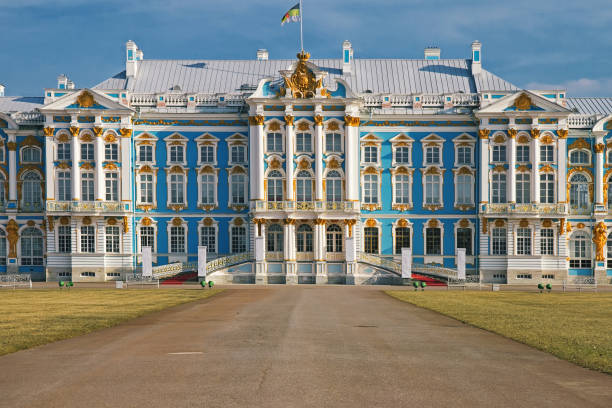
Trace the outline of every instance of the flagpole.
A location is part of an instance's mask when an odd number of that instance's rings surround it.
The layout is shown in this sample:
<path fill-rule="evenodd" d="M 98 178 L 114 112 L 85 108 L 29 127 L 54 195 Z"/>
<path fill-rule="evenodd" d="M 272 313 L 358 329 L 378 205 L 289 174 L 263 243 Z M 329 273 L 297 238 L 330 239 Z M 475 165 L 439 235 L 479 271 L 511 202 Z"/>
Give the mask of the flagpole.
<path fill-rule="evenodd" d="M 303 13 L 302 0 L 300 0 L 300 41 L 301 49 L 302 53 L 304 51 L 303 42 L 303 30 L 302 26 L 303 18 Z"/>

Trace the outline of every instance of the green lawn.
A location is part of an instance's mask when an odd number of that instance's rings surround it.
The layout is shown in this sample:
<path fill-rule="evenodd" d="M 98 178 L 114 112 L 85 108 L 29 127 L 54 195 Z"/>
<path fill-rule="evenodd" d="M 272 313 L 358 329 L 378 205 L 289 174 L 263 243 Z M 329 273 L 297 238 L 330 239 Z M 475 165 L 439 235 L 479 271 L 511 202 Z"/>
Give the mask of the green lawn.
<path fill-rule="evenodd" d="M 176 289 L 170 290 L 148 289 L 125 290 L 107 289 L 80 289 L 14 290 L 0 290 L 0 353 L 1 355 L 84 334 L 98 329 L 110 327 L 141 315 L 184 303 L 206 298 L 222 291 L 217 289 L 197 290 L 188 290 Z"/>
<path fill-rule="evenodd" d="M 472 325 L 510 338 L 529 345 L 585 367 L 612 374 L 612 293 L 554 293 L 548 294 L 513 292 L 481 292 L 427 291 L 423 292 L 405 291 L 387 291 L 389 295 L 412 304 L 435 311 Z"/>

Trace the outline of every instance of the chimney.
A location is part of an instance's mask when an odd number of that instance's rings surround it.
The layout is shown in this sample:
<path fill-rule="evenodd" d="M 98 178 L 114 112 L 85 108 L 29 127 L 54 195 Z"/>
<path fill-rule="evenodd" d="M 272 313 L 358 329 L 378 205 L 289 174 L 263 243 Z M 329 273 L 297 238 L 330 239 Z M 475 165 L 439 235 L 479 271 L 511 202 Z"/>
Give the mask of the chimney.
<path fill-rule="evenodd" d="M 473 75 L 478 74 L 481 72 L 481 60 L 482 56 L 481 51 L 481 43 L 478 41 L 474 41 L 471 46 L 472 50 L 472 63 L 471 70 Z"/>
<path fill-rule="evenodd" d="M 143 60 L 143 53 L 137 46 L 134 42 L 130 40 L 126 44 L 126 77 L 136 77 L 138 68 L 139 61 Z"/>
<path fill-rule="evenodd" d="M 257 60 L 261 61 L 265 61 L 269 59 L 269 53 L 267 49 L 258 49 L 257 52 Z"/>
<path fill-rule="evenodd" d="M 1 84 L 0 85 L 0 97 L 6 96 L 5 95 L 5 86 Z"/>
<path fill-rule="evenodd" d="M 343 42 L 342 49 L 343 50 L 342 57 L 342 71 L 343 75 L 349 75 L 352 73 L 353 57 L 353 50 L 351 42 L 347 40 Z"/>
<path fill-rule="evenodd" d="M 57 88 L 60 89 L 73 89 L 76 87 L 75 86 L 74 82 L 69 79 L 65 74 L 62 74 L 57 77 Z"/>
<path fill-rule="evenodd" d="M 424 51 L 424 59 L 427 60 L 439 60 L 441 55 L 441 51 L 439 47 L 426 47 Z"/>

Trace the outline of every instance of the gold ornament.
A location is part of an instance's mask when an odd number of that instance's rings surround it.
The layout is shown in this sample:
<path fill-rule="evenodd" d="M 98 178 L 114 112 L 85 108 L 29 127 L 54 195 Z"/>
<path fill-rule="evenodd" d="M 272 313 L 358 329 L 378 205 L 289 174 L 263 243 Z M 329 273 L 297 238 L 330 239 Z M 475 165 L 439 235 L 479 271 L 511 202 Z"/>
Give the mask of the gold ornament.
<path fill-rule="evenodd" d="M 352 126 L 354 127 L 359 126 L 360 122 L 360 118 L 359 117 L 355 117 L 348 115 L 346 116 L 345 117 L 345 122 L 346 126 Z"/>
<path fill-rule="evenodd" d="M 511 139 L 514 139 L 518 133 L 516 129 L 512 128 L 509 128 L 508 130 L 508 134 Z"/>
<path fill-rule="evenodd" d="M 103 133 L 104 129 L 100 127 L 95 127 L 91 129 L 94 133 L 96 137 L 100 137 Z"/>
<path fill-rule="evenodd" d="M 94 106 L 95 101 L 93 96 L 90 92 L 86 91 L 85 91 L 81 93 L 77 99 L 77 103 L 80 108 L 90 108 Z"/>
<path fill-rule="evenodd" d="M 316 126 L 322 126 L 323 124 L 323 116 L 319 115 L 315 115 L 314 117 L 314 121 Z"/>
<path fill-rule="evenodd" d="M 478 132 L 479 138 L 482 139 L 488 139 L 490 131 L 491 130 L 485 129 L 479 129 Z"/>
<path fill-rule="evenodd" d="M 6 229 L 7 234 L 7 238 L 9 242 L 9 251 L 8 258 L 17 258 L 17 243 L 19 239 L 19 235 L 18 233 L 19 227 L 15 220 L 11 219 L 8 223 Z"/>
<path fill-rule="evenodd" d="M 249 119 L 249 124 L 253 126 L 258 125 L 256 126 L 263 125 L 264 125 L 265 120 L 264 116 L 260 115 L 255 115 L 257 116 L 250 116 Z"/>
<path fill-rule="evenodd" d="M 173 218 L 171 222 L 172 226 L 179 227 L 177 226 L 182 226 L 183 222 L 184 221 L 180 218 L 176 217 L 177 218 Z"/>
<path fill-rule="evenodd" d="M 594 146 L 595 153 L 603 153 L 605 147 L 603 143 L 599 143 Z"/>
<path fill-rule="evenodd" d="M 297 56 L 298 62 L 294 72 L 289 76 L 284 76 L 285 86 L 281 93 L 286 93 L 286 89 L 291 89 L 294 98 L 298 99 L 315 97 L 316 91 L 317 89 L 322 87 L 322 79 L 317 80 L 312 70 L 308 67 L 306 63 L 310 57 L 309 53 L 302 51 Z"/>
<path fill-rule="evenodd" d="M 568 134 L 568 130 L 566 129 L 560 129 L 558 130 L 557 131 L 558 136 L 560 139 L 564 139 L 567 138 Z"/>
<path fill-rule="evenodd" d="M 513 106 L 518 110 L 528 110 L 532 107 L 532 103 L 531 99 L 527 94 L 523 93 L 518 97 L 516 98 Z"/>
<path fill-rule="evenodd" d="M 50 127 L 45 127 L 43 130 L 43 132 L 44 136 L 48 137 L 52 137 L 54 133 L 54 128 Z"/>
<path fill-rule="evenodd" d="M 285 115 L 284 119 L 287 126 L 293 126 L 294 122 L 294 116 L 290 115 Z M 270 130 L 272 130 L 271 128 Z"/>
<path fill-rule="evenodd" d="M 131 137 L 132 133 L 132 129 L 122 128 L 118 130 L 121 135 L 121 137 L 127 138 Z"/>
<path fill-rule="evenodd" d="M 605 261 L 605 255 L 604 250 L 606 246 L 607 238 L 606 232 L 607 228 L 604 222 L 599 222 L 594 229 L 593 236 L 593 241 L 596 246 L 596 261 Z"/>
<path fill-rule="evenodd" d="M 77 137 L 79 133 L 80 129 L 79 128 L 75 126 L 71 126 L 69 129 L 69 130 L 73 137 Z"/>
<path fill-rule="evenodd" d="M 540 130 L 535 128 L 533 129 L 531 129 L 531 137 L 534 139 L 538 139 L 540 135 Z"/>

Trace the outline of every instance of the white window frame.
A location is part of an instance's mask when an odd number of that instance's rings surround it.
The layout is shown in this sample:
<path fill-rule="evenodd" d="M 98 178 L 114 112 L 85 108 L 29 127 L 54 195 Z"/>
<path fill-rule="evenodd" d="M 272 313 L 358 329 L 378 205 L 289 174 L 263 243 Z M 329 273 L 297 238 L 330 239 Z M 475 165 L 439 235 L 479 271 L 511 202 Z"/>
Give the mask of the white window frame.
<path fill-rule="evenodd" d="M 214 232 L 214 244 L 215 242 L 214 248 L 211 249 L 209 245 L 207 245 L 207 254 L 218 255 L 219 235 L 219 226 L 217 221 L 213 219 L 212 225 L 206 225 L 203 219 L 198 224 L 198 245 L 202 247 L 202 228 L 212 228 Z"/>
<path fill-rule="evenodd" d="M 155 143 L 146 142 L 142 142 L 137 144 L 136 145 L 137 159 L 137 163 L 142 164 L 147 164 L 154 165 L 156 160 L 155 159 L 156 150 L 155 147 Z M 143 160 L 141 153 L 141 148 L 150 148 L 151 150 L 151 160 Z"/>
<path fill-rule="evenodd" d="M 244 168 L 242 172 L 238 172 L 234 170 L 241 167 L 236 167 L 228 171 L 228 206 L 247 206 L 249 198 L 248 191 L 249 180 L 248 173 Z M 244 202 L 240 203 L 233 201 L 233 189 L 234 177 L 243 176 L 245 181 L 241 184 L 244 192 Z"/>
<path fill-rule="evenodd" d="M 181 169 L 184 171 L 181 173 L 171 172 L 167 172 L 166 180 L 167 192 L 167 198 L 166 207 L 175 206 L 177 205 L 186 207 L 188 202 L 187 189 L 187 182 L 188 176 L 186 173 L 185 169 Z M 183 184 L 183 203 L 173 203 L 171 200 L 172 196 L 171 191 L 171 180 L 173 175 L 181 175 L 183 179 L 182 186 Z"/>
<path fill-rule="evenodd" d="M 167 224 L 167 237 L 168 241 L 167 243 L 168 247 L 167 248 L 169 256 L 177 256 L 186 255 L 188 252 L 188 245 L 189 243 L 187 238 L 188 236 L 188 224 L 183 220 L 182 225 L 174 225 L 171 219 Z M 184 230 L 183 240 L 184 248 L 184 252 L 172 252 L 172 228 L 181 226 Z"/>
<path fill-rule="evenodd" d="M 198 172 L 197 178 L 198 198 L 198 207 L 209 206 L 218 207 L 218 183 L 219 185 L 218 176 L 218 172 L 214 168 L 213 171 Z M 202 186 L 202 182 L 201 180 L 202 176 L 212 176 L 213 180 L 213 203 L 204 203 L 202 200 L 202 192 L 203 194 Z M 186 189 L 185 192 L 186 195 Z"/>
<path fill-rule="evenodd" d="M 535 242 L 533 234 L 533 230 L 532 226 L 524 227 L 517 226 L 515 234 L 515 255 L 520 256 L 530 256 L 534 255 L 534 244 Z M 526 250 L 519 248 L 519 243 L 521 239 L 527 239 L 529 244 L 529 249 L 528 253 L 519 253 Z M 525 231 L 529 232 L 527 236 L 520 236 L 520 233 Z"/>
<path fill-rule="evenodd" d="M 149 205 L 156 206 L 157 197 L 156 196 L 156 185 L 157 187 L 156 178 L 156 172 L 140 172 L 136 174 L 136 183 L 137 187 L 136 192 L 136 199 L 137 205 Z M 143 182 L 141 180 L 141 176 L 151 176 L 152 180 L 151 179 L 152 187 L 152 202 L 144 202 L 141 200 L 142 194 L 141 195 Z"/>
<path fill-rule="evenodd" d="M 568 162 L 570 165 L 583 166 L 591 166 L 592 162 L 592 156 L 591 152 L 586 149 L 582 148 L 576 148 L 568 151 Z M 582 152 L 586 154 L 587 158 L 587 162 L 585 163 L 576 162 L 572 161 L 571 157 L 573 152 Z"/>
<path fill-rule="evenodd" d="M 414 248 L 414 227 L 412 222 L 406 220 L 405 225 L 399 225 L 400 220 L 396 220 L 392 225 L 392 248 L 393 254 L 397 256 L 401 255 L 401 248 L 397 248 L 397 242 L 396 229 L 401 228 L 408 228 L 410 233 L 410 248 Z"/>
<path fill-rule="evenodd" d="M 163 139 L 165 143 L 166 151 L 166 167 L 181 166 L 187 166 L 187 154 L 188 138 L 187 138 L 179 133 L 173 133 L 173 134 Z M 183 146 L 183 161 L 179 162 L 175 162 L 171 161 L 171 147 L 176 146 Z M 198 150 L 198 162 L 199 160 L 199 148 Z"/>
<path fill-rule="evenodd" d="M 249 226 L 243 218 L 243 222 L 240 226 L 235 224 L 235 219 L 228 225 L 229 240 L 230 252 L 231 254 L 240 253 L 244 253 L 242 252 L 238 252 L 234 251 L 233 232 L 233 227 L 241 227 L 245 229 L 245 250 L 244 252 L 248 252 L 249 248 Z"/>
<path fill-rule="evenodd" d="M 472 222 L 468 220 L 469 224 L 466 226 L 461 226 L 459 222 L 454 224 L 454 235 L 455 253 L 457 253 L 458 248 L 458 233 L 459 229 L 469 229 L 471 233 L 471 254 L 466 252 L 466 256 L 471 261 L 475 255 L 475 245 L 476 247 L 475 238 L 475 227 Z"/>
<path fill-rule="evenodd" d="M 32 146 L 28 145 L 21 148 L 20 151 L 21 162 L 24 163 L 41 163 L 42 161 L 42 149 L 36 146 Z M 27 151 L 34 151 L 38 153 L 39 159 L 37 160 L 25 160 L 24 155 Z"/>
<path fill-rule="evenodd" d="M 470 168 L 469 170 L 471 172 L 468 174 L 464 171 L 460 171 L 460 169 L 454 172 L 454 207 L 461 206 L 475 206 L 475 175 Z M 459 195 L 459 177 L 463 176 L 469 176 L 471 179 L 470 202 L 466 203 L 461 203 L 458 201 Z M 462 167 L 465 169 L 466 167 Z"/>
<path fill-rule="evenodd" d="M 557 253 L 556 242 L 557 238 L 555 228 L 551 227 L 542 227 L 539 229 L 540 239 L 540 255 L 549 256 L 553 256 Z M 551 240 L 552 244 L 552 253 L 550 254 L 545 254 L 542 250 L 543 246 L 544 248 L 545 239 Z M 544 230 L 553 232 L 552 233 L 552 237 L 544 237 L 542 233 Z"/>
<path fill-rule="evenodd" d="M 140 254 L 143 251 L 142 240 L 141 227 L 153 228 L 153 245 L 151 249 L 152 254 L 157 254 L 157 223 L 153 219 L 150 225 L 143 225 L 141 219 L 137 226 L 138 230 L 137 231 L 137 246 Z"/>
<path fill-rule="evenodd" d="M 391 170 L 392 194 L 392 206 L 407 206 L 412 209 L 413 205 L 413 173 L 412 169 L 408 169 L 402 168 L 406 171 L 398 172 L 396 168 L 396 170 Z M 402 203 L 398 202 L 397 189 L 397 179 L 398 176 L 408 177 L 408 203 Z"/>

